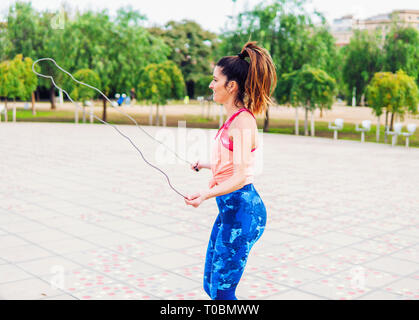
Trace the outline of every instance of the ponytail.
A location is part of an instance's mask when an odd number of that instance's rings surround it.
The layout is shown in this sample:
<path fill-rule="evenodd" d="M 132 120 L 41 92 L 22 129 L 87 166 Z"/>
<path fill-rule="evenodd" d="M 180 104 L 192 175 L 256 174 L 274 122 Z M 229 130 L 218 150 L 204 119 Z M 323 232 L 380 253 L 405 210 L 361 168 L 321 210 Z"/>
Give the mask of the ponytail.
<path fill-rule="evenodd" d="M 226 84 L 230 81 L 237 81 L 239 89 L 236 98 L 236 104 L 243 104 L 255 115 L 264 113 L 268 106 L 272 103 L 271 96 L 276 86 L 277 78 L 274 64 L 270 55 L 267 50 L 256 45 L 255 41 L 251 42 L 247 42 L 239 54 L 235 56 L 229 56 L 221 58 L 216 65 L 222 67 L 222 72 L 227 78 Z M 245 59 L 247 56 L 250 61 L 250 63 Z"/>
<path fill-rule="evenodd" d="M 271 95 L 272 95 L 277 83 L 277 78 L 275 68 L 275 66 L 269 53 L 266 49 L 257 46 L 255 41 L 251 42 L 247 42 L 244 46 L 240 54 L 243 57 L 249 56 L 250 62 L 249 69 L 245 84 L 245 104 L 250 111 L 255 114 L 259 114 L 264 113 L 268 106 L 268 105 L 272 104 Z"/>

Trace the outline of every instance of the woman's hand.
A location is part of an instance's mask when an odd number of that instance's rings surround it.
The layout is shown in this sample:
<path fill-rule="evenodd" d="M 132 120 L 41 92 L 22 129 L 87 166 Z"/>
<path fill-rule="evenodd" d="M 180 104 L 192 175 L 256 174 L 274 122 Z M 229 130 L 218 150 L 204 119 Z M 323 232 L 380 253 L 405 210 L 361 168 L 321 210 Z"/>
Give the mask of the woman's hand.
<path fill-rule="evenodd" d="M 203 167 L 201 163 L 199 162 L 201 161 L 197 161 L 191 165 L 191 169 L 194 170 L 198 169 L 198 171 L 202 169 Z"/>
<path fill-rule="evenodd" d="M 208 195 L 209 194 L 205 191 L 201 192 L 190 195 L 185 198 L 185 202 L 187 205 L 191 205 L 196 208 L 204 201 L 207 199 Z"/>

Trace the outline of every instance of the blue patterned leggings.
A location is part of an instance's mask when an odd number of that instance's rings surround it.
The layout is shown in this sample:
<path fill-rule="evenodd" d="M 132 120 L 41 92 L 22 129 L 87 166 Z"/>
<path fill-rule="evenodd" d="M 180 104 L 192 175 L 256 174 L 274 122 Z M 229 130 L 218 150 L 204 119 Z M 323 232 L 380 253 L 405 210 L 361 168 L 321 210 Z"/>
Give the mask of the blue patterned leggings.
<path fill-rule="evenodd" d="M 211 234 L 207 250 L 206 256 L 204 276 L 204 289 L 209 296 L 214 300 L 236 300 L 235 291 L 244 270 L 250 250 L 254 244 L 261 236 L 264 230 L 266 223 L 266 209 L 262 200 L 252 184 L 247 184 L 242 188 L 231 193 L 216 197 L 216 201 L 219 209 L 219 213 L 215 221 Z"/>

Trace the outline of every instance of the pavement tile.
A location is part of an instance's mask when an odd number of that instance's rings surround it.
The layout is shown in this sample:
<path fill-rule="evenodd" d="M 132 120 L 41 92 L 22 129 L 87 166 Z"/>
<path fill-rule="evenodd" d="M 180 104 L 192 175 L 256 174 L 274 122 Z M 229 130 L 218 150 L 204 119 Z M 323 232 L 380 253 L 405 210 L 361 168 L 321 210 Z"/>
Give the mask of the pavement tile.
<path fill-rule="evenodd" d="M 236 297 L 240 300 L 246 300 L 265 299 L 274 294 L 278 294 L 291 288 L 283 284 L 267 281 L 255 276 L 247 274 L 245 272 L 242 277 L 237 287 L 236 292 Z"/>
<path fill-rule="evenodd" d="M 63 293 L 60 289 L 55 288 L 45 281 L 35 278 L 28 279 L 12 282 L 0 284 L 0 299 L 11 300 L 35 300 L 42 299 L 46 298 L 50 296 L 56 296 Z"/>
<path fill-rule="evenodd" d="M 0 267 L 0 284 L 3 283 L 26 279 L 28 278 L 32 278 L 33 276 L 15 265 L 11 264 L 1 264 Z"/>
<path fill-rule="evenodd" d="M 364 264 L 364 266 L 370 268 L 374 268 L 398 275 L 406 275 L 410 274 L 419 270 L 419 264 L 407 261 L 385 256 Z"/>
<path fill-rule="evenodd" d="M 143 261 L 158 267 L 160 268 L 169 269 L 185 266 L 191 265 L 195 263 L 199 263 L 198 259 L 187 255 L 176 252 L 169 252 L 167 253 L 163 253 L 150 256 L 144 258 Z"/>
<path fill-rule="evenodd" d="M 389 293 L 397 294 L 402 296 L 406 299 L 417 300 L 419 300 L 419 280 L 413 280 L 408 278 L 404 278 L 387 285 L 383 287 L 384 290 Z"/>
<path fill-rule="evenodd" d="M 42 276 L 47 275 L 54 276 L 58 272 L 64 271 L 65 272 L 71 271 L 71 270 L 80 268 L 80 265 L 65 258 L 57 256 L 51 257 L 43 258 L 27 262 L 15 264 L 22 269 L 36 276 Z"/>
<path fill-rule="evenodd" d="M 27 261 L 45 257 L 54 255 L 52 253 L 41 248 L 35 245 L 29 244 L 31 245 L 25 245 L 16 247 L 4 248 L 0 249 L 0 256 L 7 261 L 14 263 Z"/>
<path fill-rule="evenodd" d="M 29 242 L 21 238 L 14 235 L 10 235 L 6 234 L 4 235 L 0 235 L 0 249 L 6 248 L 10 248 L 29 244 Z"/>

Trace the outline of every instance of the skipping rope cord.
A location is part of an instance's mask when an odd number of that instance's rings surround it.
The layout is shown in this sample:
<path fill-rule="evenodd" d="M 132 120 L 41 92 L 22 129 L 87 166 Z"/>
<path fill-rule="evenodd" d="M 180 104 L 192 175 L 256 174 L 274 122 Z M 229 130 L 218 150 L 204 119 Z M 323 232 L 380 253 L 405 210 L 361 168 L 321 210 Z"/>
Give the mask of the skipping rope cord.
<path fill-rule="evenodd" d="M 65 70 L 56 63 L 54 59 L 50 58 L 42 58 L 35 61 L 32 66 L 32 71 L 38 76 L 50 79 L 54 86 L 66 94 L 66 95 L 72 103 L 76 105 L 77 108 L 81 108 L 70 96 L 67 91 L 58 86 L 55 82 L 52 76 L 45 75 L 40 73 L 36 72 L 34 68 L 37 63 L 41 61 L 49 61 L 53 62 L 58 69 L 70 76 L 72 80 L 80 84 L 88 87 L 95 90 L 101 94 L 110 104 L 113 107 L 119 112 L 125 115 L 131 119 L 135 124 L 139 128 L 144 132 L 150 137 L 161 144 L 176 155 L 180 159 L 187 163 L 192 164 L 192 163 L 186 160 L 179 157 L 176 152 L 175 152 L 169 148 L 160 141 L 156 139 L 143 129 L 138 124 L 131 116 L 122 111 L 117 109 L 113 104 L 111 100 L 101 91 L 95 87 L 77 80 L 72 74 Z M 92 116 L 99 121 L 112 127 L 132 144 L 133 147 L 138 151 L 145 162 L 152 167 L 159 171 L 165 176 L 170 187 L 178 194 L 184 198 L 187 197 L 181 193 L 176 189 L 172 185 L 169 178 L 166 173 L 159 168 L 148 162 L 140 150 L 132 141 L 128 136 L 124 134 L 114 125 L 102 120 L 98 117 L 92 112 Z"/>

